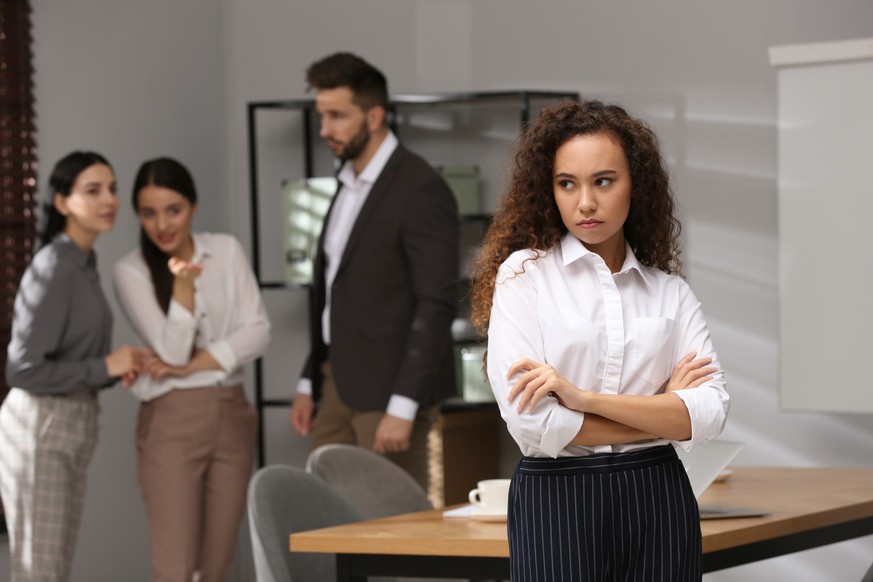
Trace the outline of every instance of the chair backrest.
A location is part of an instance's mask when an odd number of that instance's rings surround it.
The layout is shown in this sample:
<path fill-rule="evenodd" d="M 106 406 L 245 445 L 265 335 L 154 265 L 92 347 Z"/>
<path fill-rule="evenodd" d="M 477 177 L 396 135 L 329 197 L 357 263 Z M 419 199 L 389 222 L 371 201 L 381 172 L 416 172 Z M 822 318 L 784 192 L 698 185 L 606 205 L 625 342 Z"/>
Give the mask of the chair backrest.
<path fill-rule="evenodd" d="M 370 519 L 411 512 L 431 509 L 432 505 L 422 487 L 404 470 L 386 458 L 369 450 L 351 445 L 331 444 L 321 446 L 311 452 L 306 465 L 306 470 L 316 475 L 333 486 L 338 492 L 350 502 L 365 519 Z"/>
<path fill-rule="evenodd" d="M 335 557 L 331 554 L 289 552 L 289 534 L 362 520 L 355 508 L 329 485 L 314 475 L 296 467 L 281 465 L 271 465 L 258 470 L 251 479 L 248 490 L 248 511 L 256 576 L 258 582 L 309 582 L 335 579 Z"/>

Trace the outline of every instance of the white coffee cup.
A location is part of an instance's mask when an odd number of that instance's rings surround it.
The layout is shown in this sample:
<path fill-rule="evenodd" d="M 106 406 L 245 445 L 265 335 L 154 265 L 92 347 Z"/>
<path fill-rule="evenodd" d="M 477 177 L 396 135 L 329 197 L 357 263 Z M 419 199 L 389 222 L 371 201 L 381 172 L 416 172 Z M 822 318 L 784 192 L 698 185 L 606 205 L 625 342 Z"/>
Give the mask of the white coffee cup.
<path fill-rule="evenodd" d="M 469 492 L 469 502 L 483 512 L 493 514 L 506 514 L 508 509 L 508 495 L 510 483 L 510 479 L 491 479 L 478 482 L 477 487 Z"/>

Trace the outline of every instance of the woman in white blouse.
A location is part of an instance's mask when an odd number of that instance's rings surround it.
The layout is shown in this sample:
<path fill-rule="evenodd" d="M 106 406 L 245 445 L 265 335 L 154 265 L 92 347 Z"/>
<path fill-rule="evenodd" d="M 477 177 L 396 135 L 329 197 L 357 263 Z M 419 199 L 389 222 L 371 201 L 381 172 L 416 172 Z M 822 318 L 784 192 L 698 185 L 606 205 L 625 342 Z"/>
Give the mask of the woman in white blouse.
<path fill-rule="evenodd" d="M 223 581 L 233 556 L 240 521 L 245 507 L 246 487 L 253 468 L 257 414 L 244 395 L 242 366 L 264 354 L 270 341 L 270 327 L 257 283 L 238 240 L 226 234 L 193 233 L 190 228 L 197 201 L 193 180 L 185 167 L 173 159 L 161 158 L 145 162 L 138 171 L 133 188 L 133 204 L 142 225 L 140 246 L 114 265 L 114 280 L 117 296 L 132 326 L 155 355 L 131 390 L 141 401 L 137 427 L 138 477 L 147 511 L 154 581 L 190 581 L 197 571 L 200 582 Z"/>
<path fill-rule="evenodd" d="M 473 322 L 488 338 L 487 371 L 503 417 L 523 456 L 513 477 L 508 522 L 513 580 L 701 580 L 701 547 L 697 504 L 673 443 L 686 450 L 717 437 L 724 425 L 729 405 L 724 378 L 698 301 L 680 275 L 679 230 L 666 168 L 653 131 L 619 107 L 595 101 L 571 101 L 546 108 L 521 136 L 509 190 L 491 225 L 477 263 L 473 295 Z"/>

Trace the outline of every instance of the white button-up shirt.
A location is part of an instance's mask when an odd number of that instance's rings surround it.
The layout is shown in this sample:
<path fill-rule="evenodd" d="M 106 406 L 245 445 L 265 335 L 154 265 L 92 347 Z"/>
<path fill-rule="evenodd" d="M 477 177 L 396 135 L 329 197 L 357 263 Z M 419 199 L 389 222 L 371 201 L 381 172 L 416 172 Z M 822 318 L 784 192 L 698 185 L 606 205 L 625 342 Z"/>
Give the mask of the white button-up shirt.
<path fill-rule="evenodd" d="M 240 384 L 244 381 L 241 366 L 264 354 L 270 342 L 270 327 L 257 282 L 242 247 L 234 237 L 225 234 L 193 233 L 194 251 L 191 261 L 203 265 L 203 271 L 194 283 L 194 313 L 171 299 L 168 312 L 164 313 L 157 302 L 149 270 L 138 247 L 115 264 L 113 273 L 116 295 L 128 320 L 145 345 L 154 350 L 159 358 L 171 366 L 185 366 L 196 348 L 206 349 L 220 365 L 222 369 L 199 371 L 184 377 L 155 380 L 147 375 L 141 375 L 130 389 L 137 398 L 147 401 L 176 389 Z"/>
<path fill-rule="evenodd" d="M 524 455 L 535 457 L 583 456 L 595 452 L 620 452 L 667 443 L 664 439 L 631 444 L 585 447 L 569 444 L 583 426 L 584 414 L 561 406 L 555 398 L 545 398 L 533 409 L 518 414 L 515 402 L 507 403 L 507 395 L 517 377 L 505 377 L 512 364 L 525 357 L 551 365 L 577 388 L 604 394 L 652 395 L 661 392 L 678 360 L 694 350 L 699 358 L 712 357 L 712 366 L 719 368 L 711 380 L 698 387 L 674 392 L 684 401 L 691 419 L 692 437 L 678 445 L 686 450 L 715 438 L 724 426 L 729 406 L 724 377 L 697 298 L 683 279 L 640 264 L 629 247 L 622 269 L 614 275 L 599 255 L 587 250 L 577 238 L 568 234 L 550 252 L 517 251 L 504 262 L 498 273 L 490 321 L 487 361 L 489 379 L 508 429 Z"/>

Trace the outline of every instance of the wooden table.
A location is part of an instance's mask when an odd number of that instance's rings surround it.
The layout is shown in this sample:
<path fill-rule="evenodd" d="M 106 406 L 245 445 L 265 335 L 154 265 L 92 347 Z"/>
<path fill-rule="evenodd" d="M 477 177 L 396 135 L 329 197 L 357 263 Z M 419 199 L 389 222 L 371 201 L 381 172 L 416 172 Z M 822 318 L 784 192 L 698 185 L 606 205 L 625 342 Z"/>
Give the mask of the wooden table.
<path fill-rule="evenodd" d="M 873 469 L 733 467 L 733 475 L 728 481 L 711 485 L 699 500 L 703 504 L 725 504 L 767 510 L 770 514 L 764 517 L 706 520 L 702 522 L 704 573 L 863 536 L 873 533 Z M 505 523 L 488 523 L 463 519 L 444 519 L 441 510 L 431 510 L 290 535 L 290 551 L 337 553 L 337 581 L 365 581 L 367 576 L 398 576 L 509 579 L 508 546 Z"/>

